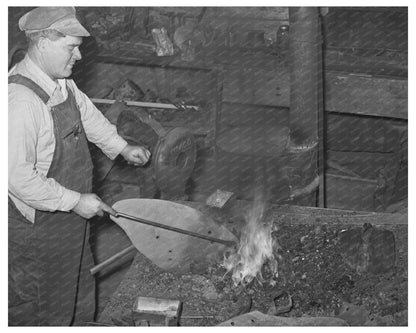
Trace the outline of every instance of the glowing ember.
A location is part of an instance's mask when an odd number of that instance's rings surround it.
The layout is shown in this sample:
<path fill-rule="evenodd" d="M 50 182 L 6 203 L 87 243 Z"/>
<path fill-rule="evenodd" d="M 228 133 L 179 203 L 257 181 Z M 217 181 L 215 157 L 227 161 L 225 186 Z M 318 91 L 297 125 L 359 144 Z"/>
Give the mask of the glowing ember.
<path fill-rule="evenodd" d="M 264 202 L 257 200 L 246 218 L 247 223 L 243 230 L 237 252 L 230 254 L 224 258 L 223 266 L 227 269 L 227 273 L 232 271 L 232 277 L 235 287 L 240 283 L 244 285 L 251 282 L 256 277 L 260 283 L 264 282 L 261 272 L 263 265 L 267 262 L 273 275 L 277 277 L 277 262 L 274 257 L 273 250 L 277 245 L 272 236 L 272 226 L 263 223 L 262 219 L 265 208 Z M 275 281 L 271 278 L 270 284 L 274 285 Z"/>

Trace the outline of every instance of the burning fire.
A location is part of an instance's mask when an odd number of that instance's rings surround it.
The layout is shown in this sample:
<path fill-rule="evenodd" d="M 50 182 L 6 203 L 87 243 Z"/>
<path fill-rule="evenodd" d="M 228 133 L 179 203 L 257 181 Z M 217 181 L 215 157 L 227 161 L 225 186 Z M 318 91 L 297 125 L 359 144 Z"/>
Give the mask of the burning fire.
<path fill-rule="evenodd" d="M 222 265 L 227 269 L 227 274 L 232 271 L 232 279 L 235 286 L 240 284 L 245 285 L 249 283 L 256 277 L 261 284 L 264 280 L 261 272 L 263 265 L 267 262 L 272 273 L 272 277 L 270 281 L 271 286 L 275 284 L 273 277 L 277 277 L 277 262 L 273 254 L 273 250 L 278 246 L 276 241 L 272 239 L 272 227 L 271 223 L 267 224 L 263 223 L 262 220 L 265 209 L 265 204 L 263 200 L 255 199 L 252 209 L 247 213 L 246 220 L 247 223 L 242 231 L 241 238 L 236 252 L 224 256 L 224 260 Z"/>

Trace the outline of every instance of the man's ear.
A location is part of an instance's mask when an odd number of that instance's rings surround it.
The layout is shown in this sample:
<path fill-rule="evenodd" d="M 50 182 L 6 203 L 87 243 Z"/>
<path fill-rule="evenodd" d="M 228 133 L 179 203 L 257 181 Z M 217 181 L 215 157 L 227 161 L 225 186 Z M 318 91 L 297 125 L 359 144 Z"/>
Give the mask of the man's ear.
<path fill-rule="evenodd" d="M 42 52 L 45 51 L 45 50 L 48 45 L 50 41 L 48 38 L 41 36 L 38 40 L 37 45 L 38 49 Z"/>

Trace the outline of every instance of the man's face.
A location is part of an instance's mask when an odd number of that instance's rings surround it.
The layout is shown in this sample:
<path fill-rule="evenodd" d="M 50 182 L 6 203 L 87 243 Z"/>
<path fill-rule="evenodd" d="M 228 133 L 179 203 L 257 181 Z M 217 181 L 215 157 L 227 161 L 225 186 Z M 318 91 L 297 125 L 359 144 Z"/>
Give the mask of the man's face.
<path fill-rule="evenodd" d="M 45 47 L 43 55 L 45 68 L 48 75 L 53 79 L 60 79 L 69 77 L 72 73 L 72 69 L 76 61 L 80 60 L 82 57 L 79 48 L 82 42 L 82 37 L 65 36 L 54 41 L 49 39 L 46 39 Z"/>

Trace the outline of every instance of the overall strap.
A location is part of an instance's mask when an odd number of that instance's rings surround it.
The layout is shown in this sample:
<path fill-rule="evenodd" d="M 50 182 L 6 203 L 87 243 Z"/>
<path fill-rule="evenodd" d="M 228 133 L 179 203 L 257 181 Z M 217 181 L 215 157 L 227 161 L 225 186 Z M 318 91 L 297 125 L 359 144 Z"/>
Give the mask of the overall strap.
<path fill-rule="evenodd" d="M 39 85 L 32 80 L 26 77 L 19 74 L 17 74 L 8 77 L 8 84 L 13 83 L 22 85 L 32 90 L 45 104 L 49 101 L 50 97 Z"/>

